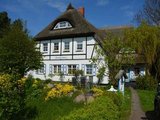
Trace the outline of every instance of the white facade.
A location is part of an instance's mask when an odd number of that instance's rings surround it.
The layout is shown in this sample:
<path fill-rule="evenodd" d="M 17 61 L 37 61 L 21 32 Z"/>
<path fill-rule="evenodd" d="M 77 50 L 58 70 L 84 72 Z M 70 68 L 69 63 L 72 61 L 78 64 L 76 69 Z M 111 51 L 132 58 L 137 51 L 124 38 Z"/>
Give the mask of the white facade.
<path fill-rule="evenodd" d="M 60 77 L 59 73 L 61 72 L 64 73 L 63 81 L 72 81 L 73 74 L 71 73 L 76 69 L 83 70 L 85 76 L 90 76 L 93 80 L 94 84 L 98 82 L 98 78 L 96 77 L 98 69 L 98 66 L 93 64 L 91 64 L 91 60 L 94 55 L 96 55 L 95 46 L 98 45 L 95 40 L 94 37 L 90 36 L 88 37 L 80 37 L 68 38 L 56 39 L 39 41 L 37 44 L 37 46 L 42 53 L 43 55 L 43 59 L 44 67 L 40 70 L 32 72 L 32 74 L 35 78 L 39 78 L 43 80 L 50 78 L 51 79 L 54 81 L 60 81 Z M 104 84 L 108 84 L 108 77 L 107 75 L 103 77 L 102 83 Z"/>

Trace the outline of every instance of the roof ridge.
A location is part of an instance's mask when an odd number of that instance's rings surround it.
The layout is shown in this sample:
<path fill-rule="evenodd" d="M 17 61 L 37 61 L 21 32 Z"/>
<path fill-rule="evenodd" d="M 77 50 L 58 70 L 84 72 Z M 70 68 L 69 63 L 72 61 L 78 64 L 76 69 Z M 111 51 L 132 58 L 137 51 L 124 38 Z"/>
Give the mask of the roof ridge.
<path fill-rule="evenodd" d="M 66 11 L 71 9 L 75 9 L 70 2 L 66 10 Z"/>

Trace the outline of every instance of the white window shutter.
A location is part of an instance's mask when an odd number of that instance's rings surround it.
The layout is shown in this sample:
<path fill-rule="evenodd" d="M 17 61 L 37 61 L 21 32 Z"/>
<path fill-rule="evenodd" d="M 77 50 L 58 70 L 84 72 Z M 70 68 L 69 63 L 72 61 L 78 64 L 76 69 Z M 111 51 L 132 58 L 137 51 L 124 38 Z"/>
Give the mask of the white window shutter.
<path fill-rule="evenodd" d="M 61 72 L 64 73 L 64 65 L 61 65 Z"/>
<path fill-rule="evenodd" d="M 50 64 L 49 67 L 49 73 L 52 74 L 52 66 L 54 65 Z"/>
<path fill-rule="evenodd" d="M 92 65 L 92 75 L 95 76 L 96 74 L 96 65 Z"/>
<path fill-rule="evenodd" d="M 44 74 L 46 74 L 46 64 L 44 64 Z"/>
<path fill-rule="evenodd" d="M 67 65 L 63 65 L 64 69 L 62 70 L 64 70 L 64 74 L 67 74 Z"/>
<path fill-rule="evenodd" d="M 76 70 L 79 70 L 79 64 L 76 65 Z"/>
<path fill-rule="evenodd" d="M 82 64 L 82 69 L 84 72 L 85 74 L 85 64 Z"/>

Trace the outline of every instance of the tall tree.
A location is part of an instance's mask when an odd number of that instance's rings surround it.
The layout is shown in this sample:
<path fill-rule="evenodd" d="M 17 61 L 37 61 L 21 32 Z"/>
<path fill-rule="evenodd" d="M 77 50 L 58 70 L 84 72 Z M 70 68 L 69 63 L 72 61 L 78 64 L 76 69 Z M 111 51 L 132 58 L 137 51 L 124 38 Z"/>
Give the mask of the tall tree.
<path fill-rule="evenodd" d="M 143 9 L 138 12 L 135 17 L 136 21 L 139 23 L 143 22 L 141 21 L 146 21 L 147 23 L 152 25 L 156 25 L 160 26 L 160 0 L 145 0 L 145 3 Z"/>
<path fill-rule="evenodd" d="M 102 49 L 97 47 L 96 49 L 97 55 L 92 59 L 93 63 L 98 65 L 99 70 L 98 71 L 97 77 L 101 80 L 105 74 L 108 75 L 109 75 L 110 81 L 112 85 L 116 85 L 117 81 L 116 82 L 115 77 L 119 70 L 125 65 L 125 67 L 127 67 L 132 64 L 133 64 L 134 60 L 131 54 L 134 51 L 125 44 L 124 45 L 123 35 L 118 35 L 118 36 L 112 33 L 108 33 L 104 41 L 103 39 L 103 44 Z M 107 67 L 109 70 L 109 71 L 106 69 Z"/>
<path fill-rule="evenodd" d="M 0 12 L 0 39 L 2 37 L 9 28 L 11 20 L 10 19 L 8 16 L 7 12 Z"/>
<path fill-rule="evenodd" d="M 20 77 L 24 76 L 24 74 L 30 70 L 37 69 L 41 67 L 41 60 L 42 58 L 40 52 L 36 50 L 36 45 L 34 41 L 28 34 L 28 33 L 23 30 L 23 22 L 21 22 L 18 20 L 19 22 L 15 22 L 10 26 L 10 30 L 7 31 L 3 36 L 3 38 L 0 38 L 0 73 L 4 73 L 15 74 L 22 76 Z"/>
<path fill-rule="evenodd" d="M 136 50 L 138 54 L 143 54 L 145 60 L 147 64 L 146 65 L 148 71 L 147 74 L 150 74 L 157 78 L 157 76 L 160 76 L 160 59 L 159 55 L 160 47 L 160 28 L 156 26 L 151 26 L 143 22 L 139 27 L 131 30 L 127 32 L 125 36 L 125 40 L 127 41 L 129 46 L 130 46 Z"/>

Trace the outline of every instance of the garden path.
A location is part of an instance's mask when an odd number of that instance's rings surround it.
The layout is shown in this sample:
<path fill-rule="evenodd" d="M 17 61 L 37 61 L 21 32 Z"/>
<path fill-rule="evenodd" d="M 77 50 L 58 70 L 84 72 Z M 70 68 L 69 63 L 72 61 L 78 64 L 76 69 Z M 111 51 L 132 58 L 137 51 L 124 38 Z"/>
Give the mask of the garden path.
<path fill-rule="evenodd" d="M 145 114 L 141 108 L 140 104 L 139 97 L 136 90 L 132 87 L 130 87 L 130 88 L 132 95 L 131 103 L 132 103 L 131 109 L 131 113 L 130 120 L 148 120 Z"/>

